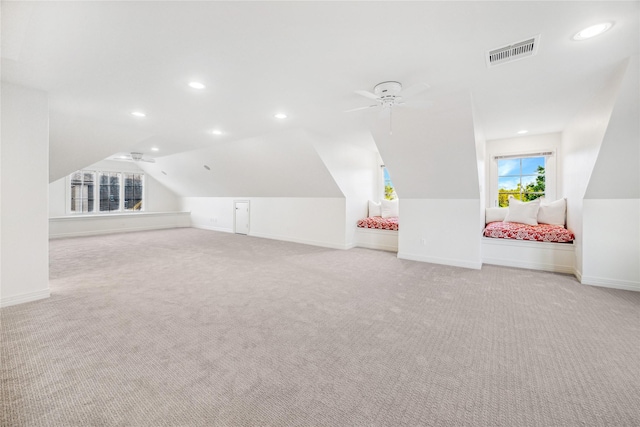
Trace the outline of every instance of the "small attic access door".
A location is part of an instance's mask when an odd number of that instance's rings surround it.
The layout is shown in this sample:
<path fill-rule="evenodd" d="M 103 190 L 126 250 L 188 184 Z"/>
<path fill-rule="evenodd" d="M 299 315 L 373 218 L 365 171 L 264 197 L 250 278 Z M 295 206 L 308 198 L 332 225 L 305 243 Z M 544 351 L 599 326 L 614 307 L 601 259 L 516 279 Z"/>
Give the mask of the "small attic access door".
<path fill-rule="evenodd" d="M 235 201 L 234 204 L 235 211 L 234 224 L 234 232 L 237 234 L 242 234 L 247 235 L 249 231 L 249 201 Z"/>

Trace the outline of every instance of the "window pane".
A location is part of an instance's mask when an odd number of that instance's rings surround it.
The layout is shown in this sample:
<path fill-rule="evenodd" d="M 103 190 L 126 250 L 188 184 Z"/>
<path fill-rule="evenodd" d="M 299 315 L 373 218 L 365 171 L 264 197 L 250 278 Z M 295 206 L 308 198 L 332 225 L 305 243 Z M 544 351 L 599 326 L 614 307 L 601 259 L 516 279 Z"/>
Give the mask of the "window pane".
<path fill-rule="evenodd" d="M 518 176 L 514 177 L 499 177 L 498 180 L 498 188 L 500 189 L 519 192 L 519 188 L 520 178 L 521 177 Z"/>
<path fill-rule="evenodd" d="M 522 176 L 521 181 L 522 188 L 527 189 L 529 188 L 527 187 L 533 187 L 534 183 L 535 183 L 536 177 L 534 176 Z"/>
<path fill-rule="evenodd" d="M 141 210 L 142 208 L 143 179 L 141 174 L 124 174 L 124 210 Z"/>
<path fill-rule="evenodd" d="M 383 167 L 384 187 L 384 198 L 387 200 L 392 200 L 397 199 L 397 197 L 394 186 L 392 182 L 389 174 L 387 169 Z"/>
<path fill-rule="evenodd" d="M 498 161 L 498 176 L 520 175 L 520 159 L 502 159 Z"/>
<path fill-rule="evenodd" d="M 119 173 L 100 173 L 100 211 L 103 212 L 115 211 L 119 210 L 119 205 L 120 199 L 119 194 L 120 188 L 119 177 Z"/>
<path fill-rule="evenodd" d="M 83 175 L 83 182 L 86 187 L 87 201 L 87 208 L 86 212 L 94 212 L 94 173 L 90 172 L 85 172 Z"/>
<path fill-rule="evenodd" d="M 71 175 L 71 203 L 70 210 L 75 213 L 92 212 L 93 208 L 94 174 L 90 172 L 77 171 Z"/>
<path fill-rule="evenodd" d="M 538 174 L 538 168 L 543 168 L 544 170 L 545 164 L 545 157 L 532 157 L 530 158 L 522 158 L 522 174 L 527 175 Z"/>

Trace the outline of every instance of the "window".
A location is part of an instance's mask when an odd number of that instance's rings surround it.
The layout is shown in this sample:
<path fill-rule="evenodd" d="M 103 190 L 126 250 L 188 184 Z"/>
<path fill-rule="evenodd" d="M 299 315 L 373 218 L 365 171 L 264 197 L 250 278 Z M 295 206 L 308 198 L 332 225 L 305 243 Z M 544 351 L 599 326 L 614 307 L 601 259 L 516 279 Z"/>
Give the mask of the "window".
<path fill-rule="evenodd" d="M 99 213 L 140 211 L 143 207 L 144 193 L 144 173 L 91 171 L 77 171 L 70 175 L 70 213 Z"/>
<path fill-rule="evenodd" d="M 142 199 L 143 193 L 143 174 L 129 173 L 124 173 L 124 209 L 128 211 L 141 210 L 143 201 Z"/>
<path fill-rule="evenodd" d="M 391 180 L 390 176 L 386 167 L 382 166 L 383 175 L 384 195 L 384 199 L 389 200 L 394 200 L 398 198 L 396 193 L 395 188 Z"/>
<path fill-rule="evenodd" d="M 81 213 L 93 212 L 94 208 L 94 190 L 95 174 L 92 172 L 79 171 L 72 174 L 70 179 L 71 183 L 71 212 L 83 212 Z"/>
<path fill-rule="evenodd" d="M 505 156 L 502 158 L 496 157 L 498 173 L 498 207 L 507 207 L 509 195 L 524 202 L 534 200 L 545 195 L 545 182 L 546 160 L 546 156 L 518 157 Z"/>
<path fill-rule="evenodd" d="M 99 172 L 100 180 L 100 187 L 99 191 L 100 197 L 100 212 L 108 212 L 120 210 L 120 179 L 121 175 L 118 173 L 109 173 Z"/>

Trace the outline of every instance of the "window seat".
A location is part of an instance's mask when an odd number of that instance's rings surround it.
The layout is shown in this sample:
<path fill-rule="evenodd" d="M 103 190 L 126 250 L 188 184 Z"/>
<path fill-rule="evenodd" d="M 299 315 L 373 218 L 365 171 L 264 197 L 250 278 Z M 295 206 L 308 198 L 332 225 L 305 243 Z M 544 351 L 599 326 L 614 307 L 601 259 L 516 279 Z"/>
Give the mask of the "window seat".
<path fill-rule="evenodd" d="M 101 214 L 81 214 L 49 218 L 49 238 L 55 238 L 74 237 L 83 236 L 160 229 L 167 228 L 190 227 L 190 212 L 140 212 Z"/>
<path fill-rule="evenodd" d="M 533 225 L 529 225 L 518 223 L 497 221 L 488 223 L 485 228 L 483 233 L 484 237 L 495 238 L 534 241 L 556 243 L 568 243 L 574 241 L 574 234 L 570 231 L 560 225 L 543 224 Z"/>
<path fill-rule="evenodd" d="M 358 221 L 355 236 L 355 245 L 358 247 L 397 252 L 398 248 L 398 217 L 383 218 L 378 216 L 361 219 Z"/>
<path fill-rule="evenodd" d="M 573 233 L 562 225 L 556 225 L 540 223 L 536 225 L 530 225 L 514 222 L 504 222 L 508 210 L 504 208 L 487 208 L 485 214 L 485 227 L 481 240 L 482 263 L 572 274 L 575 274 L 575 248 L 573 242 L 575 237 Z"/>
<path fill-rule="evenodd" d="M 539 270 L 571 274 L 575 274 L 575 248 L 573 243 L 556 243 L 540 241 L 481 237 L 482 263 L 487 264 Z"/>

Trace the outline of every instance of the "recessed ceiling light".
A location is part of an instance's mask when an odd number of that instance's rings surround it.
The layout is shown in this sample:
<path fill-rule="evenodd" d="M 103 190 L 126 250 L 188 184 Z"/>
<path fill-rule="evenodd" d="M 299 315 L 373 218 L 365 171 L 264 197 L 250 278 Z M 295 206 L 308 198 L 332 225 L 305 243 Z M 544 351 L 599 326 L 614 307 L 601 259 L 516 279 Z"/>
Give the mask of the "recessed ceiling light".
<path fill-rule="evenodd" d="M 278 113 L 274 115 L 274 117 L 279 119 L 283 119 L 287 118 L 287 115 L 283 113 Z"/>
<path fill-rule="evenodd" d="M 613 26 L 613 22 L 605 22 L 588 27 L 575 34 L 572 39 L 577 41 L 584 40 L 594 37 L 603 33 L 609 29 Z"/>
<path fill-rule="evenodd" d="M 517 132 L 517 134 L 521 134 L 520 135 L 528 133 L 528 130 L 521 130 Z"/>
<path fill-rule="evenodd" d="M 159 148 L 157 147 L 153 147 L 152 146 L 151 151 L 159 151 Z"/>
<path fill-rule="evenodd" d="M 131 112 L 131 115 L 138 117 L 146 117 L 146 114 L 142 112 L 138 111 L 135 111 Z"/>
<path fill-rule="evenodd" d="M 211 133 L 214 135 L 218 135 L 216 136 L 222 135 L 222 131 L 218 130 L 214 130 Z"/>
<path fill-rule="evenodd" d="M 189 85 L 191 88 L 198 89 L 204 89 L 206 86 L 203 84 L 199 82 L 190 82 Z"/>

